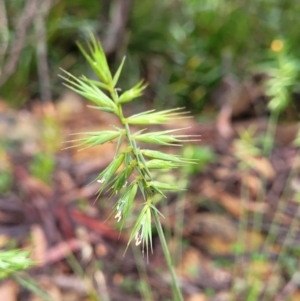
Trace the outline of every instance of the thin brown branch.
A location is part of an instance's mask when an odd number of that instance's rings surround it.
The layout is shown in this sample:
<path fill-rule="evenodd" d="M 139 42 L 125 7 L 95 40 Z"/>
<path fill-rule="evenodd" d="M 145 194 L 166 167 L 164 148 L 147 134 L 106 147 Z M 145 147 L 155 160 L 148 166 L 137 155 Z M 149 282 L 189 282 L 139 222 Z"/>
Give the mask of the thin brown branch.
<path fill-rule="evenodd" d="M 38 38 L 36 38 L 37 42 L 36 47 L 37 64 L 39 81 L 40 95 L 41 99 L 43 102 L 52 100 L 51 89 L 51 83 L 49 73 L 48 60 L 47 37 L 46 23 L 45 21 L 51 7 L 51 0 L 44 0 L 40 5 L 38 15 L 37 13 L 34 20 L 35 30 L 36 34 Z"/>
<path fill-rule="evenodd" d="M 20 17 L 15 29 L 15 38 L 13 43 L 10 49 L 10 53 L 13 53 L 9 57 L 3 69 L 3 71 L 0 77 L 0 85 L 3 85 L 6 81 L 13 73 L 16 68 L 22 50 L 26 35 L 27 31 L 31 24 L 34 16 L 36 13 L 38 5 L 38 0 L 27 0 L 23 12 Z"/>
<path fill-rule="evenodd" d="M 33 22 L 35 18 L 39 13 L 39 5 L 41 1 L 37 0 L 27 0 L 24 7 L 22 12 L 17 19 L 18 21 L 14 29 L 15 37 L 12 42 L 8 50 L 6 51 L 7 55 L 6 61 L 4 65 L 0 74 L 0 86 L 4 84 L 15 71 L 17 67 L 22 50 L 27 46 L 33 44 L 40 39 L 40 36 L 36 34 L 30 37 L 28 31 Z M 49 11 L 51 7 L 61 0 L 52 0 L 48 10 Z M 2 57 L 0 52 L 0 62 Z"/>
<path fill-rule="evenodd" d="M 131 5 L 131 0 L 115 0 L 111 5 L 111 13 L 110 24 L 108 28 L 106 38 L 103 44 L 104 46 L 105 52 L 109 55 L 115 52 L 119 46 L 125 31 L 126 25 L 128 18 Z"/>

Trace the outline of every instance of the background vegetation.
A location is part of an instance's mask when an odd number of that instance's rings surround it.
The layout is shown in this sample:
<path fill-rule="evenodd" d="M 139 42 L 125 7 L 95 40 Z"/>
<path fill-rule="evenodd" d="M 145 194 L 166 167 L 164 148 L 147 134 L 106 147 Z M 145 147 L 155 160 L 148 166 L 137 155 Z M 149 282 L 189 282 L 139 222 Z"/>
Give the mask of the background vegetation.
<path fill-rule="evenodd" d="M 124 74 L 130 74 L 123 79 L 127 86 L 134 84 L 140 76 L 150 83 L 148 91 L 148 100 L 154 99 L 157 104 L 170 103 L 187 106 L 199 113 L 208 102 L 215 86 L 225 74 L 232 74 L 241 79 L 258 70 L 270 57 L 270 45 L 275 39 L 285 40 L 292 56 L 298 57 L 300 33 L 296 26 L 300 10 L 300 3 L 290 0 L 260 0 L 254 1 L 188 0 L 101 1 L 97 0 L 86 1 L 80 0 L 39 1 L 32 12 L 27 12 L 32 1 L 13 0 L 5 1 L 7 22 L 1 25 L 0 29 L 2 40 L 8 43 L 1 48 L 1 97 L 15 105 L 23 105 L 33 98 L 58 98 L 62 87 L 57 76 L 60 67 L 68 70 L 77 68 L 79 73 L 87 68 L 78 51 L 75 42 L 86 35 L 87 29 L 95 30 L 104 44 L 112 65 L 122 57 L 126 51 L 127 63 Z M 44 26 L 45 33 L 39 29 Z M 42 16 L 39 21 L 36 15 Z"/>

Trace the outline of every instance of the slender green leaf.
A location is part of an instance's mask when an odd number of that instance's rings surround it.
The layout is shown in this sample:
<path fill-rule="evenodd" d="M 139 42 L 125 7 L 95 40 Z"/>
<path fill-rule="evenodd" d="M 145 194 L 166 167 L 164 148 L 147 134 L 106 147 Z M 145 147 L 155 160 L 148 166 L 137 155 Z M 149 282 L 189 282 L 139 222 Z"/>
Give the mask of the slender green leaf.
<path fill-rule="evenodd" d="M 118 81 L 123 68 L 123 67 L 126 57 L 123 57 L 122 61 L 118 69 L 113 78 L 113 87 L 115 87 L 116 86 Z"/>
<path fill-rule="evenodd" d="M 124 135 L 120 135 L 117 143 L 116 150 L 116 154 L 119 153 L 121 147 L 124 139 Z M 126 160 L 125 162 L 127 163 Z"/>

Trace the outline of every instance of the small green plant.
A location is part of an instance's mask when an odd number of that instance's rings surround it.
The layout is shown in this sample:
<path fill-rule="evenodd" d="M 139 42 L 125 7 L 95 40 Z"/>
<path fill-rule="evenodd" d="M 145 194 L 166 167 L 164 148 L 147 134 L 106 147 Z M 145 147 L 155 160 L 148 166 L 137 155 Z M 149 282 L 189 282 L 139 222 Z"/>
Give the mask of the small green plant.
<path fill-rule="evenodd" d="M 49 297 L 48 293 L 42 289 L 38 283 L 28 274 L 26 272 L 27 270 L 35 265 L 35 263 L 30 257 L 30 251 L 23 250 L 19 249 L 13 249 L 9 250 L 0 250 L 0 282 L 5 279 L 10 278 L 19 283 L 19 284 L 33 293 L 40 296 L 43 300 L 48 301 L 55 301 L 50 297 Z"/>
<path fill-rule="evenodd" d="M 93 102 L 97 105 L 92 108 L 113 114 L 118 117 L 122 127 L 114 126 L 112 130 L 83 133 L 88 137 L 77 140 L 81 146 L 89 147 L 117 140 L 115 158 L 99 175 L 95 180 L 100 184 L 99 195 L 106 189 L 114 196 L 120 196 L 114 207 L 114 214 L 122 229 L 127 218 L 132 210 L 134 201 L 139 189 L 145 201 L 140 205 L 140 213 L 134 224 L 128 243 L 134 240 L 136 245 L 142 245 L 143 252 L 146 248 L 147 256 L 152 247 L 152 222 L 153 218 L 172 277 L 174 300 L 183 300 L 176 277 L 162 227 L 159 218 L 160 213 L 154 200 L 155 195 L 165 196 L 165 191 L 175 191 L 183 189 L 176 185 L 158 181 L 153 178 L 152 170 L 166 170 L 179 167 L 194 161 L 160 151 L 139 147 L 138 143 L 153 144 L 164 146 L 177 145 L 183 142 L 190 141 L 194 137 L 174 134 L 181 129 L 152 132 L 146 132 L 146 128 L 133 132 L 130 125 L 142 125 L 146 126 L 165 123 L 175 119 L 187 118 L 187 113 L 180 108 L 171 109 L 158 112 L 152 110 L 125 117 L 123 113 L 123 106 L 141 96 L 147 85 L 142 80 L 132 88 L 122 93 L 117 85 L 125 60 L 123 59 L 115 74 L 111 74 L 101 43 L 91 34 L 91 41 L 88 45 L 89 52 L 85 50 L 83 46 L 79 44 L 79 48 L 98 77 L 99 81 L 92 80 L 82 76 L 78 78 L 65 71 L 66 77 L 62 76 L 67 87 Z"/>
<path fill-rule="evenodd" d="M 291 95 L 293 90 L 296 85 L 298 73 L 299 73 L 300 65 L 299 61 L 290 55 L 287 50 L 287 46 L 280 40 L 274 40 L 270 48 L 274 51 L 271 63 L 266 69 L 267 72 L 270 77 L 266 83 L 266 95 L 270 98 L 268 106 L 271 113 L 269 120 L 268 128 L 265 139 L 263 150 L 265 155 L 269 155 L 273 147 L 275 131 L 279 116 L 288 106 L 291 101 Z M 276 41 L 278 45 L 277 49 L 274 45 Z"/>
<path fill-rule="evenodd" d="M 272 300 L 287 300 L 288 296 L 280 296 L 285 291 L 279 292 L 278 286 L 273 283 L 280 280 L 280 274 L 285 270 L 289 270 L 290 279 L 296 274 L 297 268 L 291 269 L 293 257 L 287 256 L 289 250 L 295 237 L 297 221 L 299 217 L 300 209 L 297 209 L 289 224 L 287 232 L 278 252 L 277 260 L 271 262 L 271 250 L 278 236 L 281 225 L 282 213 L 286 211 L 287 207 L 287 200 L 292 199 L 297 202 L 298 200 L 298 193 L 291 190 L 290 185 L 291 182 L 299 172 L 296 164 L 292 164 L 285 186 L 281 194 L 264 242 L 251 256 L 249 260 L 246 260 L 244 255 L 247 250 L 247 227 L 248 221 L 251 217 L 253 223 L 252 231 L 261 233 L 263 224 L 263 210 L 257 210 L 251 216 L 246 208 L 251 199 L 249 188 L 243 180 L 241 186 L 241 207 L 242 215 L 239 224 L 239 231 L 238 240 L 239 250 L 235 250 L 236 258 L 235 267 L 235 279 L 231 293 L 231 301 L 235 300 L 239 294 L 243 294 L 245 300 L 250 301 L 259 300 L 263 301 Z M 255 158 L 266 160 L 270 157 L 275 145 L 274 140 L 275 132 L 280 116 L 286 109 L 292 101 L 291 96 L 296 85 L 299 68 L 299 62 L 288 53 L 283 41 L 279 40 L 274 40 L 271 46 L 272 52 L 272 59 L 265 69 L 269 77 L 266 83 L 266 93 L 269 98 L 268 106 L 270 111 L 268 126 L 263 142 L 259 138 L 255 137 L 255 127 L 250 128 L 240 133 L 240 138 L 234 142 L 235 155 L 239 161 L 239 167 L 244 174 L 248 174 L 255 169 L 253 163 Z M 267 194 L 268 180 L 266 174 L 260 173 L 260 186 L 256 196 L 256 203 L 264 204 Z M 299 135 L 294 143 L 299 148 Z M 295 158 L 295 163 L 299 155 L 299 151 Z M 264 270 L 268 272 L 268 277 L 264 274 Z M 238 278 L 238 273 L 242 273 L 242 277 Z"/>
<path fill-rule="evenodd" d="M 209 163 L 213 163 L 217 160 L 217 156 L 212 148 L 207 146 L 195 146 L 189 145 L 185 147 L 184 147 L 182 152 L 184 157 L 186 158 L 190 158 L 196 160 L 197 160 L 197 165 L 193 164 L 188 166 L 188 174 L 190 175 L 194 175 L 205 170 Z"/>
<path fill-rule="evenodd" d="M 0 251 L 0 280 L 4 279 L 19 271 L 22 271 L 27 269 L 32 266 L 33 266 L 33 262 L 29 257 L 29 252 L 16 249 L 12 250 L 10 250 Z"/>

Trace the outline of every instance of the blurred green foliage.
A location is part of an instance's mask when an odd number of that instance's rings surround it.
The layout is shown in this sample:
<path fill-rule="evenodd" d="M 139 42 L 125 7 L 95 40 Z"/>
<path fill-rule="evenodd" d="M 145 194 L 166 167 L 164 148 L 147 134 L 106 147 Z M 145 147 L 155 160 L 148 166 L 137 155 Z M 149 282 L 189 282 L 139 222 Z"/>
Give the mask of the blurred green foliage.
<path fill-rule="evenodd" d="M 0 195 L 3 194 L 7 193 L 11 188 L 13 180 L 12 178 L 12 174 L 10 172 L 6 171 L 0 173 Z"/>
<path fill-rule="evenodd" d="M 27 269 L 32 266 L 33 266 L 33 262 L 29 257 L 29 253 L 30 252 L 21 250 L 15 249 L 13 250 L 9 250 L 1 251 L 0 249 L 0 280 L 2 280 L 6 278 L 12 274 L 18 271 L 21 271 Z"/>
<path fill-rule="evenodd" d="M 34 156 L 30 164 L 29 169 L 31 174 L 35 177 L 43 181 L 48 184 L 51 184 L 52 180 L 52 173 L 54 169 L 55 165 L 55 161 L 53 156 L 50 155 L 52 154 L 44 153 L 40 152 Z"/>
<path fill-rule="evenodd" d="M 205 170 L 205 169 L 209 164 L 214 162 L 217 161 L 217 155 L 211 147 L 207 146 L 197 146 L 189 145 L 183 148 L 182 154 L 184 158 L 196 160 L 197 164 L 191 164 L 186 167 L 189 174 L 192 175 L 196 174 Z"/>
<path fill-rule="evenodd" d="M 2 195 L 10 191 L 11 188 L 13 183 L 13 174 L 12 170 L 11 165 L 8 159 L 8 155 L 6 149 L 7 148 L 4 142 L 0 140 L 0 195 Z"/>
<path fill-rule="evenodd" d="M 62 139 L 60 130 L 59 125 L 55 119 L 51 114 L 49 114 L 44 116 L 43 120 L 42 143 L 41 142 L 42 147 L 41 151 L 40 151 L 34 155 L 29 165 L 30 174 L 43 181 L 47 184 L 51 185 L 53 172 L 55 168 L 55 154 L 61 147 Z"/>
<path fill-rule="evenodd" d="M 132 1 L 129 12 L 127 29 L 122 39 L 122 43 L 114 57 L 118 62 L 126 50 L 128 54 L 124 72 L 127 76 L 123 80 L 129 87 L 141 77 L 150 82 L 147 98 L 162 106 L 171 102 L 175 105 L 184 105 L 198 112 L 203 108 L 214 88 L 224 74 L 232 73 L 242 78 L 248 75 L 258 66 L 264 63 L 268 58 L 272 41 L 283 38 L 289 43 L 290 53 L 295 58 L 299 57 L 298 44 L 300 33 L 296 25 L 300 9 L 300 2 L 289 0 L 265 0 L 245 1 L 231 0 L 227 1 L 215 0 L 145 0 L 141 1 Z M 98 32 L 101 38 L 105 38 L 109 24 L 110 8 L 106 6 L 111 3 L 111 8 L 118 1 L 80 0 L 60 0 L 52 8 L 47 18 L 47 40 L 49 71 L 52 82 L 51 88 L 55 98 L 60 93 L 57 75 L 59 67 L 68 70 L 76 67 L 83 70 L 87 67 L 79 55 L 74 43 L 90 28 Z M 39 98 L 39 86 L 37 82 L 35 38 L 31 28 L 27 36 L 19 63 L 14 73 L 1 88 L 1 96 L 12 103 L 22 104 L 32 97 Z M 11 41 L 15 33 L 13 29 L 14 21 L 22 11 L 25 0 L 6 1 Z M 113 58 L 110 64 L 114 64 Z"/>

